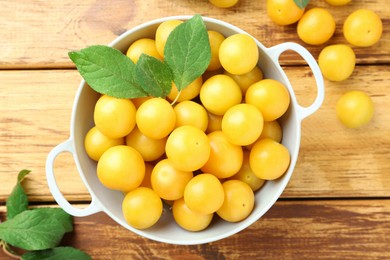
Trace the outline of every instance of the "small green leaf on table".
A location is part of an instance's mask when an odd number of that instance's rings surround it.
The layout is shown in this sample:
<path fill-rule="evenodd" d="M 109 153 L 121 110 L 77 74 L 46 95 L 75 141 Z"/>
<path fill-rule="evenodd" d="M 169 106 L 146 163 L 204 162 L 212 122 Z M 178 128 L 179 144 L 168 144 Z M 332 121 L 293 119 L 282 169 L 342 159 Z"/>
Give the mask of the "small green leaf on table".
<path fill-rule="evenodd" d="M 26 193 L 21 184 L 23 180 L 30 172 L 30 170 L 24 170 L 20 171 L 17 178 L 17 182 L 8 198 L 6 202 L 7 215 L 7 219 L 11 219 L 13 218 L 20 213 L 28 209 L 28 198 Z"/>
<path fill-rule="evenodd" d="M 26 210 L 20 213 L 13 218 L 0 224 L 0 239 L 5 241 L 10 245 L 27 250 L 40 250 L 52 248 L 58 246 L 64 234 L 73 230 L 73 226 L 72 217 L 60 208 L 38 208 L 31 210 Z"/>
<path fill-rule="evenodd" d="M 72 247 L 56 247 L 56 248 L 38 251 L 36 251 L 28 252 L 23 255 L 22 256 L 22 260 L 40 260 L 44 259 L 63 260 L 73 259 L 82 260 L 88 260 L 92 259 L 89 255 L 79 250 Z"/>

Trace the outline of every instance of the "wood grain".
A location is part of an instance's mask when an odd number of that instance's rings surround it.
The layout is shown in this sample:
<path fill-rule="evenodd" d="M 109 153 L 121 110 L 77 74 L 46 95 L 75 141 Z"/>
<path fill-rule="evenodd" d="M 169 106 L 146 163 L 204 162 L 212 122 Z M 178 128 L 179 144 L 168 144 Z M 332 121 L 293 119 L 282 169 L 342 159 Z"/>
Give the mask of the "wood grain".
<path fill-rule="evenodd" d="M 19 68 L 70 68 L 74 67 L 67 55 L 69 51 L 76 50 L 95 44 L 108 44 L 123 32 L 150 20 L 172 15 L 192 15 L 197 13 L 210 17 L 220 19 L 237 26 L 251 34 L 266 46 L 270 47 L 283 42 L 292 41 L 302 44 L 317 57 L 319 52 L 324 46 L 310 46 L 303 43 L 296 34 L 296 25 L 286 26 L 279 26 L 273 23 L 266 14 L 266 1 L 241 0 L 239 4 L 233 8 L 225 9 L 214 7 L 205 0 L 176 0 L 154 1 L 135 0 L 131 1 L 123 0 L 108 1 L 100 0 L 32 1 L 16 0 L 11 3 L 6 0 L 0 0 L 0 68 L 6 69 Z M 337 23 L 336 35 L 326 44 L 345 43 L 342 33 L 342 24 L 349 13 L 360 8 L 367 8 L 373 10 L 382 18 L 384 25 L 383 37 L 380 42 L 369 48 L 355 48 L 358 64 L 388 64 L 390 60 L 389 11 L 383 7 L 387 5 L 386 0 L 376 1 L 353 1 L 349 5 L 341 7 L 332 6 L 321 0 L 312 0 L 307 8 L 318 7 L 325 7 L 332 13 Z M 302 58 L 291 52 L 284 54 L 282 60 L 283 64 L 303 64 Z"/>
<path fill-rule="evenodd" d="M 16 174 L 22 169 L 26 168 L 32 171 L 25 184 L 34 200 L 34 195 L 42 196 L 46 199 L 52 199 L 47 186 L 45 174 L 45 164 L 48 153 L 57 144 L 66 140 L 69 136 L 70 122 L 73 100 L 81 77 L 74 71 L 0 71 L 0 101 L 1 105 L 0 112 L 0 157 L 2 172 L 0 176 L 1 201 L 5 200 L 4 196 L 10 192 L 16 180 Z M 64 166 L 72 160 L 69 154 L 60 155 L 56 168 L 60 171 L 57 176 L 60 186 L 68 185 L 70 192 L 74 186 L 75 197 L 79 190 L 86 191 L 80 188 L 81 182 L 69 177 L 74 163 Z"/>
<path fill-rule="evenodd" d="M 140 237 L 120 226 L 104 213 L 82 218 L 74 218 L 75 231 L 64 236 L 63 245 L 70 245 L 85 251 L 95 259 L 294 259 L 390 259 L 390 120 L 390 97 L 388 87 L 390 80 L 390 14 L 387 1 L 360 0 L 341 7 L 332 6 L 321 0 L 311 0 L 308 8 L 323 7 L 330 11 L 337 23 L 336 33 L 327 44 L 346 43 L 342 33 L 343 20 L 354 10 L 365 8 L 375 11 L 383 20 L 383 35 L 378 43 L 368 48 L 354 48 L 357 58 L 357 66 L 351 78 L 339 83 L 325 81 L 325 100 L 323 106 L 313 115 L 303 120 L 300 152 L 293 176 L 279 200 L 261 219 L 242 232 L 217 242 L 193 246 L 180 246 L 160 243 Z M 271 21 L 266 12 L 266 1 L 241 0 L 237 6 L 227 9 L 216 8 L 206 0 L 120 0 L 50 1 L 0 0 L 0 222 L 5 220 L 5 202 L 16 182 L 17 173 L 26 167 L 32 171 L 23 183 L 33 207 L 57 207 L 46 182 L 45 163 L 49 151 L 69 138 L 70 124 L 73 102 L 81 77 L 67 56 L 68 52 L 96 44 L 108 44 L 125 31 L 150 20 L 167 16 L 200 14 L 228 22 L 250 33 L 267 48 L 290 40 L 301 44 L 316 57 L 325 45 L 311 46 L 303 43 L 297 36 L 296 25 L 278 26 Z M 374 102 L 375 114 L 371 123 L 359 129 L 347 129 L 336 119 L 335 104 L 345 91 L 358 89 L 367 92 Z M 54 166 L 56 181 L 62 193 L 76 207 L 85 207 L 89 204 L 90 196 L 79 175 L 71 154 L 63 153 L 56 158 Z M 316 97 L 315 84 L 312 73 L 301 58 L 294 52 L 288 51 L 282 54 L 280 61 L 293 86 L 299 105 L 309 106 Z M 0 249 L 0 259 L 8 259 Z"/>
<path fill-rule="evenodd" d="M 390 119 L 387 107 L 390 101 L 390 96 L 387 86 L 390 79 L 389 66 L 359 66 L 355 71 L 352 77 L 345 81 L 340 83 L 325 81 L 325 99 L 321 108 L 313 115 L 302 121 L 302 133 L 301 148 L 296 170 L 284 195 L 288 197 L 304 197 L 308 195 L 315 197 L 354 197 L 358 196 L 375 197 L 390 196 L 390 176 L 386 173 L 390 172 L 390 166 L 387 162 L 390 158 Z M 345 92 L 351 90 L 362 90 L 372 97 L 375 109 L 374 117 L 370 124 L 358 129 L 347 129 L 337 120 L 335 108 L 337 101 Z M 312 89 L 307 85 L 297 91 L 298 100 L 306 101 Z M 298 79 L 299 72 L 294 76 L 290 76 L 293 80 Z M 295 86 L 300 86 L 301 82 L 296 81 Z M 287 68 L 287 73 L 291 70 Z"/>
<path fill-rule="evenodd" d="M 68 245 L 76 247 L 88 253 L 95 259 L 258 259 L 388 259 L 390 255 L 388 250 L 390 227 L 390 200 L 356 200 L 346 201 L 332 200 L 310 201 L 283 201 L 278 202 L 259 220 L 245 230 L 228 238 L 213 243 L 191 246 L 181 246 L 161 243 L 143 238 L 118 225 L 104 213 L 99 213 L 85 218 L 74 218 L 74 232 L 66 235 L 63 240 L 63 245 Z M 0 217 L 4 218 L 4 208 L 0 208 Z M 2 252 L 0 252 L 0 259 L 2 259 Z"/>
<path fill-rule="evenodd" d="M 388 110 L 390 99 L 387 88 L 390 79 L 389 66 L 358 66 L 352 78 L 342 83 L 326 82 L 326 97 L 323 105 L 319 111 L 302 122 L 302 136 L 300 153 L 294 174 L 283 196 L 287 198 L 302 197 L 390 197 L 390 177 L 388 173 L 390 169 L 390 117 Z M 69 137 L 70 120 L 74 98 L 80 79 L 78 72 L 74 70 L 24 70 L 19 71 L 0 71 L 0 167 L 2 171 L 0 178 L 0 201 L 4 201 L 14 185 L 17 172 L 25 167 L 33 171 L 25 182 L 32 200 L 43 201 L 52 200 L 45 177 L 45 161 L 50 150 Z M 335 105 L 338 98 L 345 92 L 354 89 L 364 90 L 371 96 L 375 106 L 375 116 L 370 124 L 359 129 L 347 129 L 338 122 L 335 113 Z M 89 200 L 89 195 L 78 174 L 71 155 L 63 152 L 56 160 L 55 167 L 57 182 L 68 200 L 75 201 Z M 316 95 L 312 75 L 308 68 L 299 66 L 297 67 L 287 67 L 286 71 L 295 89 L 297 98 L 301 105 L 306 106 L 310 104 Z"/>

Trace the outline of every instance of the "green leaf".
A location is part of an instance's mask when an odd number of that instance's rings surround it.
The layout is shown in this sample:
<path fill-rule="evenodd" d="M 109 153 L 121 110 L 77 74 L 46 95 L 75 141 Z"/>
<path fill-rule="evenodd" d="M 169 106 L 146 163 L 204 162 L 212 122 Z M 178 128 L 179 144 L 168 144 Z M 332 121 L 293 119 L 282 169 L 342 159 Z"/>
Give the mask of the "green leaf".
<path fill-rule="evenodd" d="M 56 248 L 45 250 L 28 252 L 22 255 L 22 260 L 66 260 L 71 259 L 84 260 L 88 260 L 93 259 L 89 255 L 82 251 L 74 248 L 72 247 L 56 247 Z"/>
<path fill-rule="evenodd" d="M 26 169 L 21 170 L 18 174 L 18 178 L 17 178 L 19 183 L 21 183 L 23 180 L 31 171 Z"/>
<path fill-rule="evenodd" d="M 137 85 L 134 80 L 135 68 L 135 64 L 128 57 L 118 50 L 111 47 L 100 45 L 94 45 L 78 51 L 70 52 L 68 54 L 70 58 L 75 64 L 78 70 L 84 79 L 90 86 L 94 90 L 102 94 L 106 94 L 118 98 L 130 98 L 143 97 L 147 95 L 140 86 Z"/>
<path fill-rule="evenodd" d="M 164 55 L 165 61 L 171 69 L 173 73 L 174 82 L 176 85 L 179 91 L 186 87 L 197 78 L 203 74 L 209 65 L 211 57 L 211 52 L 207 29 L 200 15 L 196 15 L 178 26 L 172 31 L 167 40 L 164 51 Z"/>
<path fill-rule="evenodd" d="M 173 77 L 170 68 L 166 64 L 155 58 L 146 54 L 142 54 L 139 59 L 136 66 L 136 82 L 143 88 L 145 92 L 152 96 L 165 98 L 169 93 L 171 89 L 172 85 L 172 81 Z"/>
<path fill-rule="evenodd" d="M 13 189 L 7 200 L 6 204 L 7 212 L 7 219 L 11 219 L 15 217 L 15 216 L 28 209 L 28 198 L 21 184 L 18 182 Z"/>
<path fill-rule="evenodd" d="M 307 6 L 310 1 L 311 0 L 294 0 L 295 4 L 300 8 L 303 9 Z"/>
<path fill-rule="evenodd" d="M 144 54 L 135 65 L 128 57 L 118 50 L 111 47 L 98 45 L 88 47 L 79 51 L 69 52 L 69 57 L 75 64 L 81 75 L 91 88 L 100 93 L 119 98 L 133 98 L 149 96 L 162 97 L 166 97 L 169 93 L 172 86 L 172 79 L 179 91 L 186 87 L 205 72 L 210 62 L 211 56 L 211 50 L 207 30 L 202 18 L 200 15 L 196 15 L 175 28 L 170 35 L 165 46 L 165 63 Z"/>
<path fill-rule="evenodd" d="M 65 233 L 74 231 L 73 230 L 73 217 L 60 208 L 40 208 L 39 211 L 50 215 L 53 219 L 57 220 L 59 226 L 60 224 L 64 229 Z"/>
<path fill-rule="evenodd" d="M 6 202 L 7 215 L 7 219 L 11 219 L 20 213 L 28 209 L 28 198 L 26 193 L 21 184 L 26 175 L 30 173 L 30 170 L 24 170 L 20 171 L 17 178 L 17 182 Z"/>
<path fill-rule="evenodd" d="M 41 250 L 56 247 L 60 242 L 64 234 L 73 230 L 72 217 L 60 208 L 38 208 L 31 210 L 26 210 L 15 216 L 15 217 L 0 224 L 0 239 L 13 246 L 27 250 Z"/>

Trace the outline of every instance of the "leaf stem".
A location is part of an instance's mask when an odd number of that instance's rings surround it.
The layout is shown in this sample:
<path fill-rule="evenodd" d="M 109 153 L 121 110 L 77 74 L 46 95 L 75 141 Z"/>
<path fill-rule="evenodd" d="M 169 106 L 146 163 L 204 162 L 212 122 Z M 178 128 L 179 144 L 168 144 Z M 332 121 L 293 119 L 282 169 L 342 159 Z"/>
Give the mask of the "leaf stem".
<path fill-rule="evenodd" d="M 5 241 L 1 240 L 0 241 L 0 247 L 2 247 L 3 252 L 10 257 L 16 259 L 21 259 L 21 256 L 16 254 L 16 253 L 10 251 L 9 248 L 8 244 Z"/>
<path fill-rule="evenodd" d="M 182 90 L 180 90 L 175 98 L 172 102 L 171 105 L 173 106 L 177 101 L 181 94 Z"/>

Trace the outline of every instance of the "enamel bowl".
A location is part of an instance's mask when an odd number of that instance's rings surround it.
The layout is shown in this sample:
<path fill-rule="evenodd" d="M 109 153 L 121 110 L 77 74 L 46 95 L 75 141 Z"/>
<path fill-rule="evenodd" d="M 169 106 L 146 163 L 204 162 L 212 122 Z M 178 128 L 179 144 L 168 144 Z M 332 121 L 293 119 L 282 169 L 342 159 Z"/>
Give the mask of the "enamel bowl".
<path fill-rule="evenodd" d="M 96 170 L 96 162 L 90 159 L 84 149 L 84 138 L 89 129 L 94 125 L 93 114 L 95 104 L 100 95 L 94 91 L 83 81 L 81 82 L 74 101 L 69 139 L 58 145 L 48 154 L 46 165 L 46 171 L 49 188 L 56 201 L 65 211 L 74 216 L 83 217 L 103 211 L 123 227 L 141 236 L 157 241 L 174 244 L 201 244 L 216 241 L 233 235 L 249 226 L 260 219 L 275 203 L 286 187 L 294 170 L 299 152 L 301 135 L 301 121 L 319 109 L 324 99 L 324 84 L 321 72 L 313 56 L 303 46 L 290 42 L 284 43 L 268 48 L 264 47 L 260 42 L 255 39 L 259 50 L 259 65 L 265 77 L 275 79 L 281 82 L 288 88 L 291 99 L 289 109 L 280 120 L 283 132 L 283 138 L 282 142 L 289 150 L 291 157 L 291 163 L 286 173 L 280 178 L 274 181 L 267 181 L 263 187 L 255 193 L 255 205 L 252 213 L 243 221 L 236 223 L 230 223 L 220 220 L 216 220 L 205 230 L 198 232 L 185 231 L 175 223 L 169 209 L 165 210 L 163 215 L 157 224 L 147 230 L 138 230 L 128 225 L 123 216 L 121 207 L 124 196 L 121 192 L 108 189 L 101 184 L 97 177 Z M 60 191 L 55 179 L 53 166 L 56 156 L 63 152 L 70 152 L 73 156 L 76 165 L 81 178 L 91 195 L 91 201 L 90 205 L 82 209 L 72 206 L 64 197 Z M 316 88 L 317 96 L 312 104 L 307 107 L 303 107 L 298 104 L 292 87 L 285 73 L 279 63 L 279 55 L 288 50 L 295 51 L 305 60 L 311 69 L 316 82 Z M 110 46 L 125 52 L 131 43 L 140 38 L 146 37 L 153 38 L 157 27 L 161 22 L 172 19 L 187 20 L 193 16 L 176 16 L 154 20 L 138 26 L 126 32 L 113 41 Z M 234 34 L 246 32 L 228 23 L 211 18 L 203 17 L 205 24 L 209 30 L 215 30 L 227 36 Z"/>

